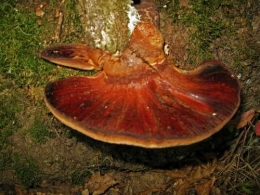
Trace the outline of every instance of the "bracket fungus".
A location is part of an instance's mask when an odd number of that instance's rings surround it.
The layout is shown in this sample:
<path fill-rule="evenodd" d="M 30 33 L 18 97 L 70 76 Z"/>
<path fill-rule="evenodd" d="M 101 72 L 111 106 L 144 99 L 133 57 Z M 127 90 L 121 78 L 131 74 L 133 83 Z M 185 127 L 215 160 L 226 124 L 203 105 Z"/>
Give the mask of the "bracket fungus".
<path fill-rule="evenodd" d="M 188 145 L 205 139 L 218 131 L 232 118 L 240 103 L 240 85 L 236 76 L 221 62 L 217 60 L 208 60 L 202 63 L 197 69 L 190 71 L 180 70 L 166 59 L 163 49 L 164 40 L 155 23 L 150 21 L 142 15 L 141 20 L 136 26 L 132 34 L 130 42 L 123 52 L 118 56 L 99 49 L 93 49 L 84 44 L 66 44 L 47 47 L 39 53 L 42 58 L 61 65 L 87 70 L 95 69 L 100 71 L 92 76 L 77 76 L 48 83 L 45 89 L 45 102 L 50 110 L 61 122 L 86 135 L 95 139 L 110 143 L 132 145 L 147 148 L 162 148 L 183 145 Z"/>

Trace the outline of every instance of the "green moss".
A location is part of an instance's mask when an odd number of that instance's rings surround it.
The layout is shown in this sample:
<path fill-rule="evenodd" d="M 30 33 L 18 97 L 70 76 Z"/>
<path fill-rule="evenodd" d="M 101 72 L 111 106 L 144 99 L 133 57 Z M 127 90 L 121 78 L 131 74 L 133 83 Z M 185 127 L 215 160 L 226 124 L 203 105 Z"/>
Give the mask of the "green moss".
<path fill-rule="evenodd" d="M 6 96 L 2 96 L 0 99 L 0 108 L 1 106 L 0 113 L 0 118 L 1 116 L 0 124 L 0 129 L 4 128 L 5 127 L 11 123 L 12 123 L 12 122 L 15 117 L 15 113 L 18 109 L 14 105 L 10 105 L 11 102 L 13 102 L 9 100 L 11 99 L 6 99 Z"/>
<path fill-rule="evenodd" d="M 85 183 L 85 178 L 88 178 L 86 177 L 90 178 L 92 174 L 90 171 L 75 170 L 71 175 L 70 178 L 72 184 L 77 185 L 84 185 Z"/>
<path fill-rule="evenodd" d="M 53 132 L 48 131 L 47 129 L 47 125 L 43 123 L 40 119 L 36 118 L 32 126 L 30 126 L 30 127 L 27 132 L 28 132 L 28 133 L 33 140 L 39 143 L 45 143 L 47 137 L 53 138 L 54 136 L 55 138 L 55 133 Z"/>
<path fill-rule="evenodd" d="M 10 140 L 9 142 L 8 137 L 10 137 L 13 133 L 12 129 L 8 129 L 8 128 L 6 129 L 1 129 L 0 134 L 0 155 L 3 155 L 2 152 L 6 153 L 5 152 L 5 148 L 8 147 L 6 146 L 10 144 Z M 1 164 L 1 160 L 5 160 L 3 159 L 1 159 L 0 162 L 0 167 L 2 167 Z"/>
<path fill-rule="evenodd" d="M 9 103 L 13 101 L 3 93 L 5 92 L 1 89 L 4 86 L 0 84 L 0 119 L 1 117 L 0 124 L 0 172 L 4 171 L 4 170 L 8 169 L 8 168 L 10 164 L 10 153 L 7 149 L 8 145 L 12 144 L 8 138 L 13 134 L 15 126 L 14 124 L 15 118 L 15 113 L 20 109 L 15 106 L 15 105 Z"/>
<path fill-rule="evenodd" d="M 17 113 L 20 113 L 22 110 L 22 105 L 20 100 L 21 96 L 20 92 L 14 84 L 14 83 L 7 79 L 0 78 L 0 119 L 1 117 L 0 124 L 0 173 L 1 177 L 5 177 L 1 175 L 6 173 L 4 172 L 12 169 L 12 154 L 11 147 L 13 143 L 12 142 L 11 136 L 19 129 L 21 129 L 21 124 L 17 116 Z"/>
<path fill-rule="evenodd" d="M 190 39 L 189 43 L 190 43 L 188 51 L 191 58 L 191 63 L 195 61 L 201 61 L 205 59 L 212 58 L 212 52 L 210 48 L 210 45 L 213 41 L 221 36 L 223 30 L 226 26 L 225 22 L 221 19 L 221 15 L 219 12 L 219 7 L 227 6 L 229 5 L 228 1 L 222 0 L 217 1 L 209 0 L 194 0 L 189 2 L 189 6 L 185 7 L 180 6 L 179 1 L 171 1 L 173 2 L 167 1 L 166 4 L 166 11 L 171 19 L 172 19 L 173 23 L 180 23 L 185 26 L 190 30 Z"/>
<path fill-rule="evenodd" d="M 37 18 L 33 10 L 17 4 L 7 1 L 9 2 L 2 2 L 0 5 L 0 48 L 1 46 L 0 59 L 1 64 L 0 69 L 0 74 L 7 78 L 11 78 L 20 86 L 32 84 L 37 85 L 42 84 L 41 79 L 38 79 L 43 75 L 48 73 L 49 69 L 47 65 L 41 66 L 43 62 L 39 57 L 38 59 L 37 53 L 41 47 L 40 42 L 41 38 L 40 35 L 42 31 L 41 26 L 37 24 Z"/>
<path fill-rule="evenodd" d="M 251 181 L 246 182 L 242 182 L 237 185 L 240 187 L 241 192 L 242 192 L 246 195 L 251 195 L 255 194 L 256 190 L 258 189 L 258 185 L 256 181 L 251 180 Z"/>
<path fill-rule="evenodd" d="M 1 151 L 0 154 L 0 174 L 2 178 L 3 176 L 2 177 L 2 172 L 3 172 L 10 169 L 10 165 L 12 161 L 11 159 L 11 155 L 9 151 Z"/>
<path fill-rule="evenodd" d="M 66 42 L 71 42 L 69 43 L 75 42 L 79 42 L 79 40 L 84 41 L 85 39 L 84 35 L 84 31 L 83 26 L 80 19 L 80 14 L 79 14 L 77 9 L 78 3 L 78 1 L 70 0 L 68 0 L 64 2 L 64 7 L 66 11 L 64 13 L 64 26 L 66 26 L 67 32 L 62 34 L 62 39 Z"/>
<path fill-rule="evenodd" d="M 0 77 L 0 119 L 1 117 L 0 124 L 0 151 L 3 149 L 9 144 L 8 137 L 11 136 L 14 131 L 19 125 L 19 123 L 17 123 L 16 114 L 16 113 L 21 111 L 21 107 L 18 104 L 18 97 L 20 96 L 17 96 L 12 93 L 12 89 L 16 89 L 12 82 L 5 80 Z"/>
<path fill-rule="evenodd" d="M 38 173 L 39 175 L 39 170 L 37 166 L 34 163 L 32 159 L 29 159 L 18 153 L 14 153 L 12 156 L 12 165 L 17 177 L 20 181 L 23 186 L 27 188 L 31 187 L 35 187 L 39 182 Z"/>

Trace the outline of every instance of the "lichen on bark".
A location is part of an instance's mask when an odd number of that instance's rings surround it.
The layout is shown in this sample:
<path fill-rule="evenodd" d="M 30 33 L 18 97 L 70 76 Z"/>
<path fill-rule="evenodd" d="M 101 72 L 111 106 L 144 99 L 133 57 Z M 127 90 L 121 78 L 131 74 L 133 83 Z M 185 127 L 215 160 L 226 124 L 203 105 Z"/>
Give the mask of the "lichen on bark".
<path fill-rule="evenodd" d="M 107 1 L 103 0 L 78 0 L 79 4 L 78 9 L 81 17 L 81 21 L 86 35 L 85 42 L 91 47 L 95 48 L 99 48 L 103 50 L 107 50 L 112 53 L 123 50 L 128 42 L 130 37 L 130 32 L 128 26 L 129 21 L 128 14 L 129 8 L 131 4 L 131 0 L 111 0 Z"/>

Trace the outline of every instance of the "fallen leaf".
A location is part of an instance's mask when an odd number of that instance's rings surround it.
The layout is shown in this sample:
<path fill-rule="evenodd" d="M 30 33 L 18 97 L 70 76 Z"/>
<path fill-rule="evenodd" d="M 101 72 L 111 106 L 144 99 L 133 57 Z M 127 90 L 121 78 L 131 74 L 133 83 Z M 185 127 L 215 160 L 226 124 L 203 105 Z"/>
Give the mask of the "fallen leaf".
<path fill-rule="evenodd" d="M 45 12 L 44 13 L 43 8 L 45 5 L 44 4 L 40 4 L 36 9 L 35 12 L 36 16 L 40 17 L 44 16 Z"/>
<path fill-rule="evenodd" d="M 189 1 L 187 0 L 180 0 L 180 5 L 186 7 L 189 5 Z"/>
<path fill-rule="evenodd" d="M 209 195 L 212 187 L 215 181 L 215 180 L 214 176 L 212 179 L 206 182 L 202 183 L 196 185 L 195 188 L 196 189 L 197 195 Z"/>
<path fill-rule="evenodd" d="M 19 185 L 15 185 L 14 189 L 15 187 L 15 193 L 18 195 L 26 195 L 27 193 L 25 189 L 21 186 Z"/>
<path fill-rule="evenodd" d="M 174 195 L 186 195 L 186 192 L 189 187 L 190 187 L 190 183 L 186 181 L 184 181 L 181 179 L 179 179 L 174 185 Z"/>
<path fill-rule="evenodd" d="M 183 178 L 187 176 L 187 174 L 185 172 L 181 171 L 177 171 L 179 170 L 175 171 L 172 171 L 166 172 L 166 175 L 172 178 L 176 178 L 174 179 L 179 178 Z"/>
<path fill-rule="evenodd" d="M 237 126 L 238 129 L 241 128 L 245 127 L 253 118 L 255 115 L 255 111 L 256 110 L 252 109 L 251 110 L 244 112 L 240 117 L 238 121 Z"/>
<path fill-rule="evenodd" d="M 95 174 L 94 172 L 86 185 L 86 189 L 88 190 L 90 194 L 97 195 L 103 194 L 103 193 L 111 187 L 115 185 L 117 183 L 113 178 L 106 174 L 103 176 L 100 175 L 100 172 L 96 172 Z"/>
<path fill-rule="evenodd" d="M 82 191 L 81 194 L 84 195 L 89 195 L 89 193 L 88 189 L 86 189 Z"/>

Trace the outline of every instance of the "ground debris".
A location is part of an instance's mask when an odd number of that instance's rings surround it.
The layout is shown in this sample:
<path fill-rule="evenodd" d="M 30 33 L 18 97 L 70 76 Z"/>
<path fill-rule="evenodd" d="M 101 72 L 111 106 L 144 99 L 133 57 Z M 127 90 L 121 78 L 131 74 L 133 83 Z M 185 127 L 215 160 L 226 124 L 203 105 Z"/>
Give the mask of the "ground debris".
<path fill-rule="evenodd" d="M 112 177 L 107 174 L 106 174 L 103 176 L 100 175 L 100 172 L 94 172 L 91 177 L 87 183 L 86 183 L 84 192 L 89 192 L 89 194 L 98 195 L 102 194 L 111 187 L 115 185 L 117 183 Z"/>
<path fill-rule="evenodd" d="M 217 178 L 213 177 L 211 179 L 205 182 L 197 184 L 195 186 L 196 191 L 198 195 L 209 195 L 213 186 L 214 183 L 216 179 Z"/>
<path fill-rule="evenodd" d="M 255 116 L 256 112 L 256 110 L 255 109 L 251 109 L 245 112 L 235 119 L 233 120 L 234 122 L 237 121 L 236 123 L 236 127 L 239 129 L 244 127 L 252 121 Z"/>

